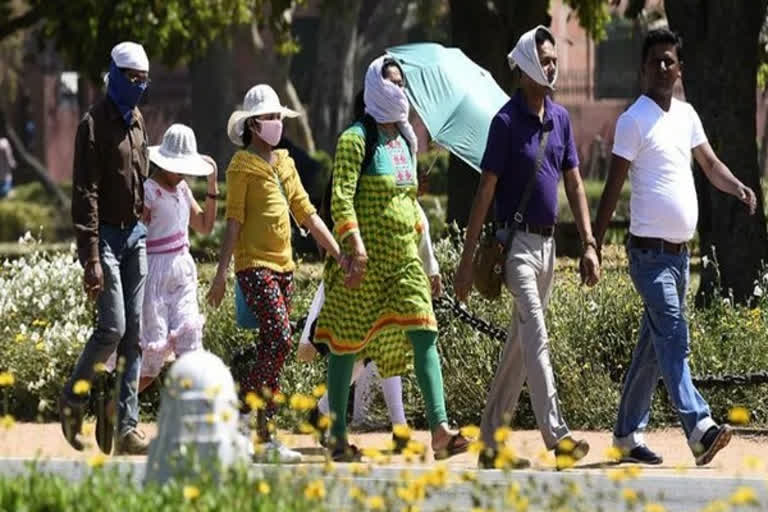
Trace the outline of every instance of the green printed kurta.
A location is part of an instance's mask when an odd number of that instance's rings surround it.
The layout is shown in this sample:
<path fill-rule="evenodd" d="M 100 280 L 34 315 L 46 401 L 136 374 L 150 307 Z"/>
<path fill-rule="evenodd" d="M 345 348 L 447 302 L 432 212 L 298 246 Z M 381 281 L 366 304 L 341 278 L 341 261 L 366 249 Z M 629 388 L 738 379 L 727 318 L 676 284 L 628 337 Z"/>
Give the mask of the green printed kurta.
<path fill-rule="evenodd" d="M 361 173 L 360 168 L 364 157 L 365 141 L 362 125 L 356 123 L 340 136 L 337 146 L 333 172 L 331 212 L 334 222 L 334 234 L 341 244 L 352 233 L 359 231 L 369 258 L 365 275 L 359 288 L 351 289 L 344 286 L 344 273 L 335 261 L 329 259 L 324 272 L 325 301 L 319 316 L 314 341 L 327 344 L 333 354 L 356 354 L 362 358 L 374 360 L 383 378 L 403 374 L 412 360 L 411 347 L 404 333 L 411 330 L 437 330 L 431 299 L 430 285 L 418 255 L 418 242 L 422 226 L 416 198 L 417 182 L 414 162 L 403 137 L 388 138 L 381 133 L 370 166 Z"/>

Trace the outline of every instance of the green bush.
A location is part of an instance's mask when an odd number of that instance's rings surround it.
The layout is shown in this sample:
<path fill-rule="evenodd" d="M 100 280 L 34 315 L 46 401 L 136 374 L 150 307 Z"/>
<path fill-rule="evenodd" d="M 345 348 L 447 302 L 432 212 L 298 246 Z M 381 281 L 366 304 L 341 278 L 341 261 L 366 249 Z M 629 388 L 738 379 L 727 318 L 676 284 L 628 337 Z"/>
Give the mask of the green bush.
<path fill-rule="evenodd" d="M 603 281 L 591 290 L 580 285 L 575 260 L 559 258 L 554 288 L 547 316 L 553 362 L 565 416 L 572 428 L 610 429 L 614 423 L 622 382 L 635 344 L 643 306 L 627 275 L 624 249 L 616 248 L 605 251 Z M 15 377 L 15 385 L 7 392 L 11 414 L 23 419 L 52 419 L 55 400 L 93 326 L 93 309 L 80 290 L 81 271 L 71 252 L 53 254 L 40 252 L 0 264 L 0 371 L 10 371 Z M 745 373 L 768 370 L 768 299 L 760 294 L 751 307 L 735 306 L 724 300 L 716 300 L 708 309 L 689 309 L 692 369 L 695 375 Z M 477 424 L 503 344 L 478 333 L 454 317 L 451 312 L 437 308 L 447 405 L 451 418 L 459 424 Z M 257 334 L 235 326 L 232 280 L 222 307 L 213 311 L 204 300 L 215 266 L 201 264 L 199 298 L 206 321 L 204 346 L 241 371 L 247 371 L 249 362 L 235 359 L 237 354 L 257 340 Z M 703 390 L 717 420 L 725 420 L 728 411 L 737 404 L 748 408 L 756 425 L 768 425 L 767 385 L 740 385 Z M 290 355 L 281 380 L 284 394 L 309 393 L 326 379 L 324 361 L 308 365 L 299 363 Z M 296 274 L 292 319 L 299 320 L 306 312 L 321 275 L 320 265 L 300 264 Z M 506 291 L 498 302 L 489 302 L 472 293 L 469 310 L 501 328 L 508 324 L 513 304 Z M 412 373 L 403 379 L 406 413 L 415 426 L 425 426 L 421 396 Z M 459 254 L 451 237 L 437 241 L 436 250 L 449 293 Z M 654 427 L 676 422 L 661 388 L 654 402 Z M 515 422 L 516 426 L 534 427 L 534 419 L 524 395 Z M 159 397 L 155 389 L 141 396 L 143 411 L 151 417 Z M 295 416 L 284 410 L 278 424 L 287 428 L 296 425 Z M 377 420 L 385 420 L 384 407 L 375 409 Z"/>
<path fill-rule="evenodd" d="M 7 242 L 16 241 L 27 232 L 31 232 L 42 237 L 47 240 L 55 239 L 59 224 L 57 220 L 54 208 L 35 202 L 20 201 L 15 199 L 0 200 L 0 241 Z"/>

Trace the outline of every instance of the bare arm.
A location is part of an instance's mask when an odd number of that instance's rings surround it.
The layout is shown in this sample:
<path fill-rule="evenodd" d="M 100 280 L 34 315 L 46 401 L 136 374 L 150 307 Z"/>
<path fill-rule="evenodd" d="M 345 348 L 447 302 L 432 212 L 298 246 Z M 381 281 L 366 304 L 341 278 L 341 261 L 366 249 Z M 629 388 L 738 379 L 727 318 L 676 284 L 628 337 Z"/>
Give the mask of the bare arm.
<path fill-rule="evenodd" d="M 567 199 L 574 216 L 583 246 L 582 257 L 580 263 L 580 271 L 582 283 L 593 286 L 600 280 L 600 268 L 596 242 L 592 234 L 588 204 L 578 166 L 564 171 L 564 182 Z"/>
<path fill-rule="evenodd" d="M 208 294 L 208 301 L 214 308 L 220 304 L 226 289 L 226 275 L 233 252 L 241 230 L 242 226 L 237 220 L 232 219 L 228 219 L 227 226 L 222 246 L 220 253 L 217 271 Z"/>
<path fill-rule="evenodd" d="M 303 226 L 307 228 L 319 245 L 332 257 L 338 261 L 340 261 L 340 249 L 338 244 L 331 234 L 324 222 L 317 214 L 312 214 L 304 221 Z"/>
<path fill-rule="evenodd" d="M 756 197 L 753 191 L 742 183 L 734 176 L 730 170 L 716 155 L 707 141 L 694 148 L 693 153 L 694 157 L 707 178 L 713 186 L 726 193 L 736 197 L 747 205 L 751 214 L 754 214 L 756 209 Z"/>
<path fill-rule="evenodd" d="M 218 196 L 217 167 L 214 160 L 206 155 L 201 156 L 212 165 L 214 172 L 208 176 L 208 180 L 207 195 L 205 203 L 205 210 L 202 209 L 196 201 L 192 197 L 190 205 L 191 210 L 190 215 L 190 226 L 196 231 L 205 235 L 210 234 L 213 229 L 216 218 L 216 196 Z"/>
<path fill-rule="evenodd" d="M 629 170 L 631 162 L 623 158 L 613 154 L 611 158 L 609 173 L 601 198 L 597 214 L 594 235 L 596 239 L 598 247 L 601 247 L 609 224 L 614 212 L 620 196 L 623 185 L 626 180 Z"/>
<path fill-rule="evenodd" d="M 581 239 L 584 244 L 594 243 L 594 238 L 592 233 L 590 217 L 585 191 L 578 167 L 564 171 L 564 182 L 566 195 L 571 209 L 573 213 Z"/>
<path fill-rule="evenodd" d="M 458 299 L 464 301 L 468 297 L 472 284 L 472 263 L 475 251 L 482 228 L 485 219 L 490 205 L 493 199 L 498 179 L 497 175 L 491 172 L 483 171 L 475 195 L 468 223 L 462 255 L 455 279 L 454 288 Z"/>

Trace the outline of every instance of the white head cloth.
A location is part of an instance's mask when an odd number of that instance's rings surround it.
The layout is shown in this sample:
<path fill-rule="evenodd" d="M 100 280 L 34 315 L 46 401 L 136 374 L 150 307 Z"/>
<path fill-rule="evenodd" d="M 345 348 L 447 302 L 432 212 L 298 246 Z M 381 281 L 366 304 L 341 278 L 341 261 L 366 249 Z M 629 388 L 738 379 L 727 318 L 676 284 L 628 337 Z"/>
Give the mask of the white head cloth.
<path fill-rule="evenodd" d="M 111 57 L 114 61 L 117 67 L 149 72 L 149 60 L 143 46 L 137 43 L 126 41 L 118 44 L 111 50 Z"/>
<path fill-rule="evenodd" d="M 416 155 L 418 147 L 416 134 L 408 119 L 409 111 L 409 103 L 403 88 L 400 87 L 382 77 L 382 70 L 386 56 L 381 56 L 373 61 L 369 66 L 365 76 L 364 93 L 365 112 L 370 115 L 379 123 L 396 123 L 411 147 L 412 154 Z"/>
<path fill-rule="evenodd" d="M 548 79 L 541 66 L 535 39 L 536 31 L 543 30 L 554 38 L 551 33 L 546 27 L 540 25 L 523 34 L 507 57 L 509 65 L 513 70 L 517 65 L 528 76 L 537 83 L 553 90 L 557 77 L 557 69 L 551 83 Z"/>

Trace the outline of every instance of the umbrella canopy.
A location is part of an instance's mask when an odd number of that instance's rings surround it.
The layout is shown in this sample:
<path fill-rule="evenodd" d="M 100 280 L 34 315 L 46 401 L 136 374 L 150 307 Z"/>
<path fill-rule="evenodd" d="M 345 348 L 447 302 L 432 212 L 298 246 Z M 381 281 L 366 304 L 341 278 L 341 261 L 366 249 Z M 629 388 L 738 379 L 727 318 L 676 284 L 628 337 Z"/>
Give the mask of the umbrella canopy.
<path fill-rule="evenodd" d="M 457 48 L 448 48 L 436 43 L 413 43 L 390 48 L 386 52 L 398 61 L 406 77 L 406 93 L 411 103 L 421 118 L 433 140 L 453 153 L 479 172 L 492 118 L 510 98 L 497 84 L 490 73 L 475 63 Z"/>

